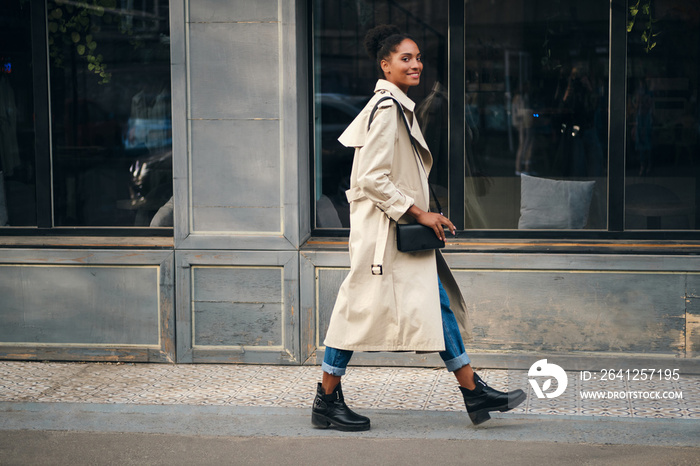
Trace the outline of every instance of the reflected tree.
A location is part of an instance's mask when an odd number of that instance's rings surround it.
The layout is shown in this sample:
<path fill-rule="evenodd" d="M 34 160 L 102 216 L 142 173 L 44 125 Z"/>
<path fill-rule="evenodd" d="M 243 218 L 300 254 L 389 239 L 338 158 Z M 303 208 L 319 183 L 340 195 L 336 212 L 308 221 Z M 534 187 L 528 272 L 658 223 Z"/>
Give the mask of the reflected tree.
<path fill-rule="evenodd" d="M 99 77 L 99 84 L 106 84 L 110 82 L 112 75 L 107 69 L 103 56 L 99 51 L 99 46 L 95 37 L 102 29 L 102 25 L 115 24 L 118 28 L 119 32 L 130 37 L 130 43 L 134 48 L 138 48 L 144 44 L 133 37 L 133 25 L 131 21 L 123 21 L 117 16 L 123 14 L 122 10 L 117 9 L 117 0 L 95 0 L 85 1 L 63 0 L 49 0 L 48 5 L 48 23 L 50 56 L 54 66 L 62 67 L 65 59 L 64 52 L 72 49 L 87 65 L 87 70 Z"/>
<path fill-rule="evenodd" d="M 627 25 L 627 32 L 630 33 L 633 31 L 635 24 L 639 24 L 643 27 L 641 39 L 647 54 L 657 45 L 656 38 L 662 33 L 654 30 L 654 25 L 658 20 L 653 19 L 652 14 L 652 0 L 637 0 L 636 4 L 630 4 Z"/>

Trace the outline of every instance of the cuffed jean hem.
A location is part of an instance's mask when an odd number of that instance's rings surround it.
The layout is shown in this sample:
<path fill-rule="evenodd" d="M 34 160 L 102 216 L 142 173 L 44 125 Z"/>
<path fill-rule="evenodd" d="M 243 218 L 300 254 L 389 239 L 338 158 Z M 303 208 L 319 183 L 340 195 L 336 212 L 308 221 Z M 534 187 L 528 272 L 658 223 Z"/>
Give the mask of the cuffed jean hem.
<path fill-rule="evenodd" d="M 346 368 L 341 368 L 335 367 L 330 365 L 325 362 L 323 362 L 321 367 L 323 371 L 331 375 L 336 376 L 341 376 L 345 375 L 346 371 Z"/>
<path fill-rule="evenodd" d="M 449 372 L 453 372 L 471 363 L 471 361 L 469 357 L 466 352 L 454 358 L 449 360 L 444 361 L 445 366 Z"/>

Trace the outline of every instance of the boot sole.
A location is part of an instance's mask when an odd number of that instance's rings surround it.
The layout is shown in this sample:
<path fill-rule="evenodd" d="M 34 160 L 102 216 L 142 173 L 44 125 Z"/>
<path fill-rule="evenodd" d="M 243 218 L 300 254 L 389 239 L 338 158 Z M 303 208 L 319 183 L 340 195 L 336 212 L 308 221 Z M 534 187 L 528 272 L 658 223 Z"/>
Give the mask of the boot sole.
<path fill-rule="evenodd" d="M 468 413 L 471 420 L 474 425 L 478 425 L 492 418 L 488 412 L 496 411 L 505 412 L 513 409 L 518 406 L 526 399 L 527 395 L 524 392 L 521 396 L 515 399 L 510 403 L 505 405 L 497 406 L 499 407 L 488 408 Z"/>
<path fill-rule="evenodd" d="M 323 429 L 334 428 L 337 430 L 342 431 L 354 432 L 359 431 L 365 431 L 370 430 L 370 422 L 365 425 L 344 425 L 333 421 L 325 416 L 318 414 L 313 413 L 312 416 L 312 426 Z"/>

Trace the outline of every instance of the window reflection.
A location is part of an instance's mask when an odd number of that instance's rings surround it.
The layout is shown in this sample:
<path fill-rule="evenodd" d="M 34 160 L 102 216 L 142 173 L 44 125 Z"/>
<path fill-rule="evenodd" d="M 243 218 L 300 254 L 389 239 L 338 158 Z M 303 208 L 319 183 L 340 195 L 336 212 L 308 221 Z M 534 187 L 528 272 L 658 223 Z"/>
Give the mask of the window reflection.
<path fill-rule="evenodd" d="M 33 85 L 31 59 L 31 19 L 29 3 L 18 0 L 0 2 L 0 227 L 9 226 L 36 226 L 36 191 L 33 107 Z"/>
<path fill-rule="evenodd" d="M 466 70 L 465 147 L 465 220 L 467 228 L 488 229 L 570 229 L 606 227 L 606 159 L 608 28 L 609 4 L 605 2 L 529 2 L 522 0 L 502 0 L 479 2 L 466 0 L 465 5 L 465 65 Z"/>
<path fill-rule="evenodd" d="M 625 229 L 698 229 L 700 225 L 700 164 L 698 160 L 700 125 L 700 107 L 698 103 L 698 91 L 700 87 L 700 16 L 696 2 L 681 0 L 647 0 L 649 11 L 640 10 L 628 38 L 627 115 L 626 191 Z"/>
<path fill-rule="evenodd" d="M 417 105 L 416 114 L 423 127 L 434 158 L 431 180 L 443 206 L 447 206 L 447 141 L 442 112 L 447 110 L 446 95 L 448 1 L 427 2 L 418 0 L 380 0 L 355 2 L 317 0 L 314 4 L 315 119 L 315 228 L 349 228 L 349 207 L 344 193 L 348 188 L 354 150 L 343 147 L 337 139 L 364 106 L 371 96 L 377 79 L 376 66 L 367 56 L 362 42 L 366 32 L 378 24 L 394 24 L 415 38 L 421 50 L 425 65 L 420 85 L 410 90 L 408 95 Z"/>
<path fill-rule="evenodd" d="M 172 174 L 168 0 L 99 0 L 87 3 L 64 0 L 49 0 L 47 9 L 49 37 L 54 218 L 55 226 L 172 226 Z"/>

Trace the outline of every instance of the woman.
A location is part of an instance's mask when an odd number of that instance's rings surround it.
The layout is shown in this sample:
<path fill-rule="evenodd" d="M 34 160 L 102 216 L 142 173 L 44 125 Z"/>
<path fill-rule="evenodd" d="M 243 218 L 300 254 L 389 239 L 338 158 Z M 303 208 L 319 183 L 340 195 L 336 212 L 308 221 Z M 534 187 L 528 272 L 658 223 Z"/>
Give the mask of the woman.
<path fill-rule="evenodd" d="M 466 307 L 455 280 L 440 253 L 432 250 L 409 253 L 398 252 L 396 241 L 396 223 L 416 222 L 432 228 L 439 239 L 445 240 L 444 226 L 454 235 L 456 229 L 449 219 L 438 213 L 429 212 L 429 191 L 427 176 L 432 164 L 432 158 L 414 116 L 414 104 L 406 95 L 410 87 L 418 85 L 423 67 L 420 50 L 413 39 L 393 26 L 382 25 L 368 32 L 364 42 L 368 53 L 377 63 L 380 75 L 373 98 L 338 140 L 344 145 L 355 149 L 350 188 L 346 193 L 350 206 L 350 273 L 341 286 L 326 335 L 322 382 L 318 386 L 312 412 L 312 424 L 318 427 L 352 431 L 369 430 L 371 420 L 352 411 L 345 405 L 340 380 L 354 351 L 406 351 L 439 352 L 448 370 L 454 372 L 464 397 L 468 413 L 475 425 L 488 420 L 490 411 L 506 411 L 520 404 L 526 398 L 522 390 L 505 393 L 490 388 L 474 373 L 464 347 L 462 333 L 469 339 Z"/>

